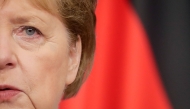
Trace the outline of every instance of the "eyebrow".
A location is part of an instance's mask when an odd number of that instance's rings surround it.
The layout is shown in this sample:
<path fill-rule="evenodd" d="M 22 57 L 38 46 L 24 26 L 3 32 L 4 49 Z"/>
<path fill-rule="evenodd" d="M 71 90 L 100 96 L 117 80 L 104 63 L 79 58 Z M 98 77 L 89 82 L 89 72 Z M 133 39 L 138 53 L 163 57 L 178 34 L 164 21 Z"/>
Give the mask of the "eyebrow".
<path fill-rule="evenodd" d="M 45 21 L 38 17 L 34 16 L 18 16 L 11 19 L 11 21 L 12 23 L 17 24 L 22 24 L 35 21 L 36 22 L 40 22 L 45 23 Z"/>
<path fill-rule="evenodd" d="M 16 18 L 11 19 L 11 22 L 15 24 L 22 24 L 30 21 L 28 18 L 18 17 Z"/>

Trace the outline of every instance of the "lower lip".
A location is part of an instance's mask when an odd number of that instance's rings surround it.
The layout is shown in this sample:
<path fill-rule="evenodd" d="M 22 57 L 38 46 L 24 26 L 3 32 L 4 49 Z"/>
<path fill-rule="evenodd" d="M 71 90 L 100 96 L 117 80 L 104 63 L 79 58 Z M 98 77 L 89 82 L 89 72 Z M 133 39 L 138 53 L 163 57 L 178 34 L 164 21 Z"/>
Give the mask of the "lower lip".
<path fill-rule="evenodd" d="M 20 91 L 16 90 L 7 90 L 3 91 L 0 91 L 0 102 L 9 101 L 18 94 L 19 94 Z"/>

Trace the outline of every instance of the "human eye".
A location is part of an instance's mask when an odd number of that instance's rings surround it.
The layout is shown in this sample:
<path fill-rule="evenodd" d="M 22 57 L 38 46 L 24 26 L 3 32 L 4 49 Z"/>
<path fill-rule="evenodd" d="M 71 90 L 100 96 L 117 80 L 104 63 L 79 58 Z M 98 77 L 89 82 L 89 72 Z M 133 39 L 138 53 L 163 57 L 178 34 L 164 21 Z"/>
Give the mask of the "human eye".
<path fill-rule="evenodd" d="M 43 35 L 40 31 L 40 30 L 34 27 L 30 26 L 23 26 L 16 28 L 14 31 L 14 35 L 16 35 L 16 37 L 20 38 L 26 41 L 31 41 L 36 40 L 42 37 Z"/>
<path fill-rule="evenodd" d="M 39 30 L 33 27 L 27 26 L 29 27 L 25 26 L 27 27 L 23 27 L 23 31 L 24 31 L 26 36 L 31 37 L 35 37 L 35 35 L 40 35 L 41 33 Z"/>

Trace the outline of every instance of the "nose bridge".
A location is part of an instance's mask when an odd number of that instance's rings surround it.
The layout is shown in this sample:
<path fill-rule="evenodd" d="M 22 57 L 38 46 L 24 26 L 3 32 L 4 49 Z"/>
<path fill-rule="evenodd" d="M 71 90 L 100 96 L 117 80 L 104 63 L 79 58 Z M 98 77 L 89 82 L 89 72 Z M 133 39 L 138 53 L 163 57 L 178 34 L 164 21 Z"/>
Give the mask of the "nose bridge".
<path fill-rule="evenodd" d="M 8 32 L 6 32 L 5 28 L 1 28 L 0 26 L 0 70 L 4 69 L 2 68 L 6 68 L 6 67 L 11 65 L 12 66 L 14 62 L 13 61 L 13 51 L 12 51 L 13 49 L 11 45 L 11 38 Z"/>
<path fill-rule="evenodd" d="M 8 51 L 10 49 L 8 49 L 10 46 L 10 39 L 11 35 L 10 37 L 10 33 L 9 29 L 11 28 L 8 28 L 7 24 L 0 19 L 0 26 L 1 24 L 0 29 L 0 50 L 7 48 Z M 1 50 L 0 53 L 1 55 Z"/>
<path fill-rule="evenodd" d="M 14 42 L 11 35 L 12 35 L 12 27 L 9 21 L 10 16 L 11 17 L 9 12 L 5 9 L 7 8 L 1 8 L 0 6 L 0 73 L 3 69 L 8 68 L 10 68 L 11 66 L 11 68 L 15 66 L 16 59 L 13 51 L 14 50 L 13 45 L 14 47 L 13 42 Z"/>
<path fill-rule="evenodd" d="M 5 35 L 6 34 L 1 34 L 1 30 L 0 33 L 0 56 L 5 53 L 11 52 L 10 51 L 10 40 L 9 36 Z"/>

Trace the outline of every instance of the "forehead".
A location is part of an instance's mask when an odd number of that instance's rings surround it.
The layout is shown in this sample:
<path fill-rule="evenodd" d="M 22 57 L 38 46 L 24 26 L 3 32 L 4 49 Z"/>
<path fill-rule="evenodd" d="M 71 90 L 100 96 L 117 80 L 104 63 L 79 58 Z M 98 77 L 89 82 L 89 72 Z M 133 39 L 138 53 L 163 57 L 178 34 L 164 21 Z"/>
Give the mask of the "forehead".
<path fill-rule="evenodd" d="M 2 10 L 5 6 L 10 4 L 11 2 L 14 5 L 18 4 L 24 6 L 21 8 L 24 8 L 20 11 L 26 11 L 26 8 L 33 6 L 32 7 L 38 10 L 42 10 L 46 11 L 46 12 L 51 14 L 57 17 L 60 21 L 64 22 L 64 20 L 61 15 L 61 13 L 60 13 L 58 8 L 61 6 L 57 6 L 61 3 L 61 0 L 0 0 L 0 10 Z M 21 14 L 21 12 L 18 13 Z M 14 10 L 13 8 L 12 10 Z"/>
<path fill-rule="evenodd" d="M 26 0 L 28 1 L 33 5 L 37 7 L 38 8 L 40 8 L 53 14 L 57 13 L 58 8 L 58 4 L 57 6 L 59 0 Z"/>
<path fill-rule="evenodd" d="M 28 3 L 34 6 L 39 9 L 42 9 L 49 12 L 50 13 L 54 14 L 58 14 L 58 10 L 57 12 L 58 8 L 58 4 L 60 3 L 57 3 L 61 0 L 14 0 L 15 4 L 17 2 L 23 2 Z M 12 0 L 0 0 L 0 9 L 10 2 Z"/>

